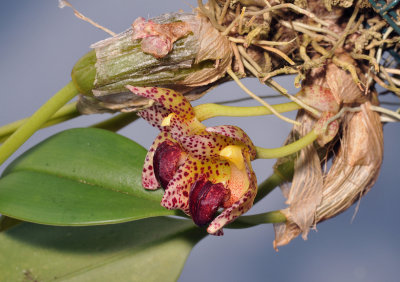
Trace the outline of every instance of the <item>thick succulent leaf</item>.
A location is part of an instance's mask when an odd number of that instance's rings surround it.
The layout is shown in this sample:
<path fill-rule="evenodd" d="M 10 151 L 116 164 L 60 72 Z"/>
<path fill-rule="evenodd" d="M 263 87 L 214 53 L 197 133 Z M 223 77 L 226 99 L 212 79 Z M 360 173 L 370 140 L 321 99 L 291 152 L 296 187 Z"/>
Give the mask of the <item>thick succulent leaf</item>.
<path fill-rule="evenodd" d="M 53 227 L 28 223 L 24 223 L 0 234 L 0 265 L 1 281 L 7 281 L 150 281 L 177 281 L 186 259 L 192 248 L 206 233 L 195 227 L 190 220 L 182 220 L 165 218 L 154 218 L 119 224 L 104 226 L 80 227 Z"/>
<path fill-rule="evenodd" d="M 68 130 L 49 138 L 25 153 L 10 165 L 5 171 L 0 181 L 0 213 L 18 219 L 39 223 L 57 225 L 85 225 L 104 224 L 122 222 L 155 216 L 170 215 L 175 213 L 165 209 L 160 206 L 163 191 L 146 191 L 141 184 L 141 176 L 146 150 L 134 142 L 122 136 L 108 131 L 92 128 Z"/>

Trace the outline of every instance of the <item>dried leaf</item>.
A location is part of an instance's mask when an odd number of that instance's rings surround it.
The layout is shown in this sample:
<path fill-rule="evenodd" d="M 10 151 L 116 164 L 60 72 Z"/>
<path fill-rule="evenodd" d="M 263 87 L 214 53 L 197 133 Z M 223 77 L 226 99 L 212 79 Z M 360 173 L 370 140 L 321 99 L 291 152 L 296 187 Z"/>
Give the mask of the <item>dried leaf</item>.
<path fill-rule="evenodd" d="M 302 231 L 305 240 L 310 228 L 315 222 L 315 215 L 317 207 L 321 202 L 322 198 L 322 186 L 323 182 L 322 175 L 322 171 L 317 151 L 313 144 L 311 144 L 300 151 L 299 155 L 295 161 L 295 171 L 289 192 L 286 186 L 283 186 L 284 195 L 289 199 L 285 202 L 290 206 L 282 211 L 287 218 L 287 223 L 274 224 L 276 236 L 274 243 L 275 248 L 280 245 L 288 243 L 292 238 L 297 237 Z M 314 127 L 315 119 L 303 110 L 299 112 L 296 120 L 300 122 L 301 126 L 295 126 L 293 131 L 297 132 L 299 136 L 304 136 Z"/>
<path fill-rule="evenodd" d="M 379 114 L 372 111 L 369 107 L 370 103 L 361 104 L 362 111 L 358 113 L 348 115 L 344 122 L 344 131 L 340 149 L 324 181 L 323 196 L 323 200 L 321 204 L 318 208 L 316 217 L 318 222 L 324 220 L 328 219 L 344 211 L 369 191 L 372 186 L 375 182 L 378 176 L 383 158 L 383 132 Z"/>
<path fill-rule="evenodd" d="M 231 65 L 233 53 L 230 42 L 227 37 L 221 35 L 204 16 L 197 15 L 199 22 L 199 44 L 200 48 L 195 60 L 195 64 L 199 64 L 206 61 L 213 61 L 215 65 L 211 68 L 204 68 L 190 75 L 179 84 L 194 86 L 198 86 L 211 83 L 224 76 L 228 67 Z"/>
<path fill-rule="evenodd" d="M 291 188 L 285 185 L 283 189 L 284 196 L 288 198 L 289 207 L 282 211 L 287 217 L 287 222 L 274 225 L 276 237 L 274 241 L 274 248 L 287 244 L 301 233 L 305 239 L 310 228 L 323 220 L 331 218 L 344 211 L 363 196 L 370 189 L 377 179 L 382 161 L 383 151 L 383 133 L 379 114 L 371 110 L 369 106 L 374 99 L 374 93 L 365 95 L 354 82 L 349 73 L 330 62 L 326 66 L 310 71 L 303 85 L 303 89 L 299 95 L 301 99 L 312 106 L 322 110 L 323 114 L 318 121 L 308 113 L 297 116 L 302 125 L 300 129 L 295 127 L 292 131 L 290 136 L 297 132 L 302 136 L 313 128 L 317 130 L 322 130 L 327 120 L 340 110 L 338 106 L 355 106 L 360 105 L 361 111 L 356 113 L 350 112 L 345 113 L 339 128 L 339 121 L 335 121 L 329 125 L 326 132 L 317 140 L 319 144 L 329 150 L 325 155 L 335 155 L 331 168 L 326 172 L 322 172 L 317 150 L 308 148 L 302 150 L 295 162 L 295 170 Z M 354 61 L 347 53 L 337 53 L 339 60 L 357 66 Z M 341 132 L 340 141 L 337 152 L 333 152 L 333 147 L 327 143 L 333 139 L 337 140 L 338 132 Z M 365 81 L 365 77 L 359 72 L 360 81 Z M 330 92 L 327 98 L 318 94 Z M 328 89 L 325 91 L 318 91 L 321 89 Z"/>
<path fill-rule="evenodd" d="M 379 114 L 370 110 L 370 101 L 361 105 L 361 111 L 357 113 L 349 113 L 345 116 L 342 127 L 343 131 L 339 150 L 333 161 L 332 167 L 323 176 L 323 185 L 319 188 L 314 188 L 317 194 L 315 198 L 320 195 L 320 191 L 322 191 L 322 200 L 315 210 L 315 219 L 309 227 L 322 221 L 333 217 L 346 210 L 355 202 L 368 192 L 378 177 L 383 157 L 383 132 Z M 275 233 L 274 248 L 287 244 L 303 231 L 303 239 L 306 235 L 303 223 L 300 219 L 304 219 L 314 207 L 315 202 L 307 203 L 307 201 L 310 196 L 306 194 L 304 202 L 303 210 L 297 206 L 298 210 L 294 210 L 291 205 L 293 201 L 289 201 L 290 207 L 282 211 L 287 217 L 287 222 L 274 225 Z M 300 171 L 305 170 L 310 172 L 310 176 L 303 173 L 301 180 L 304 181 L 304 185 L 307 186 L 311 183 L 317 184 L 319 177 L 314 168 L 315 163 L 312 161 L 304 166 L 307 168 L 301 167 Z M 296 166 L 294 180 L 288 195 L 293 195 L 292 189 L 298 190 L 296 175 L 300 175 L 296 171 L 300 169 Z M 305 206 L 308 204 L 312 206 Z"/>

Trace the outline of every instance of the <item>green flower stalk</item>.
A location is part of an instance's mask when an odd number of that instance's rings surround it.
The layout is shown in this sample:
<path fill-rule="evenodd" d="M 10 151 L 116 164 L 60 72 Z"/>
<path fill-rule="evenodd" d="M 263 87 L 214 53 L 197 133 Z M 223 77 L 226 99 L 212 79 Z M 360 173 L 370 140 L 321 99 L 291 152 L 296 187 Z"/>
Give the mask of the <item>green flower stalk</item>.
<path fill-rule="evenodd" d="M 36 131 L 64 105 L 79 93 L 78 110 L 82 113 L 129 111 L 141 106 L 148 105 L 146 100 L 130 93 L 124 88 L 126 84 L 137 85 L 175 85 L 180 91 L 192 95 L 192 100 L 208 88 L 225 74 L 225 70 L 231 62 L 232 53 L 228 39 L 220 35 L 205 18 L 199 15 L 178 13 L 164 15 L 148 22 L 143 22 L 114 37 L 104 40 L 93 45 L 94 50 L 88 53 L 77 62 L 72 71 L 72 81 L 50 99 L 30 118 L 4 142 L 0 148 L 0 165 L 14 152 Z M 142 44 L 149 37 L 154 39 L 168 37 L 168 28 L 176 22 L 184 22 L 187 26 L 187 32 L 183 33 L 171 43 L 171 50 L 161 56 L 156 56 L 148 53 L 148 48 Z M 145 25 L 152 27 L 158 34 L 143 34 Z"/>
<path fill-rule="evenodd" d="M 0 146 L 0 165 L 10 156 L 54 114 L 58 110 L 78 94 L 78 90 L 72 82 L 70 82 L 62 89 L 58 92 L 51 98 L 41 107 L 20 127 Z"/>

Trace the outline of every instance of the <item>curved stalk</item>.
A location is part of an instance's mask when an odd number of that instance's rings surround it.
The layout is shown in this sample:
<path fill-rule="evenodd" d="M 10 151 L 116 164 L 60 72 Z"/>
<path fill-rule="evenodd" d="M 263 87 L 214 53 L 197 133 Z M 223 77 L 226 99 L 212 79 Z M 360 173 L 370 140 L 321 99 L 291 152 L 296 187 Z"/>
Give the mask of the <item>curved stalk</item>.
<path fill-rule="evenodd" d="M 76 107 L 76 102 L 74 102 L 64 106 L 53 115 L 47 122 L 43 124 L 40 128 L 45 128 L 74 118 L 81 115 L 80 114 Z M 4 142 L 7 138 L 26 122 L 30 118 L 25 118 L 0 127 L 0 143 Z"/>
<path fill-rule="evenodd" d="M 277 223 L 285 222 L 286 220 L 286 216 L 282 213 L 279 211 L 270 211 L 272 212 L 268 212 L 259 214 L 244 216 L 242 216 L 236 219 L 233 223 L 229 224 L 226 228 L 238 229 L 247 228 L 262 224 Z"/>
<path fill-rule="evenodd" d="M 219 116 L 246 117 L 251 116 L 269 115 L 274 113 L 264 106 L 243 107 L 231 106 L 222 105 L 209 103 L 210 104 L 202 104 L 194 107 L 195 115 L 199 121 L 203 121 L 207 119 Z M 301 107 L 297 104 L 293 102 L 289 102 L 287 103 L 272 105 L 272 106 L 276 112 L 282 113 L 300 109 Z"/>
<path fill-rule="evenodd" d="M 257 154 L 256 158 L 261 159 L 279 158 L 284 157 L 290 155 L 299 151 L 303 148 L 310 144 L 317 139 L 318 135 L 313 129 L 312 131 L 298 140 L 285 146 L 284 146 L 277 148 L 270 149 L 258 147 L 256 147 Z"/>
<path fill-rule="evenodd" d="M 285 182 L 286 180 L 278 175 L 277 173 L 274 173 L 271 175 L 259 185 L 258 186 L 257 194 L 255 198 L 254 203 L 255 204 L 264 198 L 278 186 Z"/>
<path fill-rule="evenodd" d="M 244 85 L 229 67 L 227 70 L 227 72 L 242 90 L 244 91 L 251 97 L 260 103 L 268 109 L 275 115 L 279 118 L 289 123 L 297 125 L 301 125 L 296 121 L 292 120 L 283 116 L 279 113 L 270 105 L 266 102 L 260 98 L 252 92 L 246 87 Z"/>
<path fill-rule="evenodd" d="M 119 131 L 121 129 L 137 119 L 139 118 L 135 112 L 130 112 L 128 113 L 122 113 L 103 121 L 93 125 L 91 127 L 104 129 L 107 130 L 115 132 Z"/>
<path fill-rule="evenodd" d="M 64 105 L 78 94 L 78 91 L 73 83 L 74 82 L 69 82 L 66 86 L 59 91 L 52 97 L 43 105 L 21 126 L 0 146 L 0 165 L 10 156 L 34 133 L 52 116 Z"/>

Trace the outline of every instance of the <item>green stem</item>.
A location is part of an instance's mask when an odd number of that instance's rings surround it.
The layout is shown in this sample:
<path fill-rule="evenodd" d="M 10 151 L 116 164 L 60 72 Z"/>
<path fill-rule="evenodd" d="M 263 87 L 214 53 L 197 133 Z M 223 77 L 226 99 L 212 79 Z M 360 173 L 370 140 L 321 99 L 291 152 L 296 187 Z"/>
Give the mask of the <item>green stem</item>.
<path fill-rule="evenodd" d="M 308 133 L 308 134 L 296 141 L 285 146 L 280 147 L 278 148 L 270 149 L 258 147 L 256 147 L 257 154 L 257 158 L 259 159 L 263 159 L 278 158 L 284 157 L 290 155 L 299 151 L 303 148 L 310 144 L 317 139 L 318 135 L 313 129 L 312 131 Z"/>
<path fill-rule="evenodd" d="M 115 132 L 119 131 L 121 129 L 137 119 L 138 119 L 138 117 L 135 112 L 131 112 L 129 113 L 125 113 L 119 114 L 111 118 L 93 125 L 91 127 L 104 129 L 107 130 Z"/>
<path fill-rule="evenodd" d="M 277 223 L 285 222 L 286 218 L 284 214 L 279 211 L 270 211 L 272 212 L 268 212 L 254 215 L 242 216 L 237 219 L 232 223 L 227 226 L 227 228 L 238 229 L 247 228 L 262 224 Z"/>
<path fill-rule="evenodd" d="M 210 104 L 202 104 L 194 107 L 195 113 L 199 121 L 202 121 L 213 117 L 222 116 L 228 116 L 243 117 L 252 116 L 269 115 L 273 112 L 264 106 L 243 107 L 222 105 L 209 103 Z M 296 110 L 301 108 L 299 105 L 293 102 L 274 105 L 271 106 L 278 112 L 281 113 Z"/>
<path fill-rule="evenodd" d="M 256 198 L 255 197 L 254 204 L 255 204 L 265 197 L 271 192 L 278 186 L 284 182 L 285 180 L 276 173 L 273 173 L 271 176 L 261 183 L 258 187 Z"/>
<path fill-rule="evenodd" d="M 296 125 L 300 125 L 299 122 L 290 119 L 284 116 L 283 116 L 278 112 L 269 104 L 265 101 L 252 92 L 246 87 L 244 85 L 240 80 L 230 68 L 229 69 L 228 67 L 227 72 L 242 90 L 248 94 L 248 95 L 254 99 L 259 102 L 267 108 L 275 115 L 279 118 L 289 123 L 295 124 Z M 298 103 L 296 103 L 300 105 L 302 104 Z"/>
<path fill-rule="evenodd" d="M 59 110 L 45 123 L 40 127 L 43 128 L 48 127 L 74 118 L 80 115 L 76 107 L 76 102 L 74 102 L 64 106 Z M 0 143 L 4 142 L 7 138 L 26 122 L 30 118 L 25 118 L 0 127 Z"/>
<path fill-rule="evenodd" d="M 10 156 L 35 132 L 58 110 L 79 93 L 73 83 L 74 82 L 69 82 L 66 86 L 59 91 L 52 97 L 43 105 L 21 126 L 0 146 L 0 165 Z"/>

